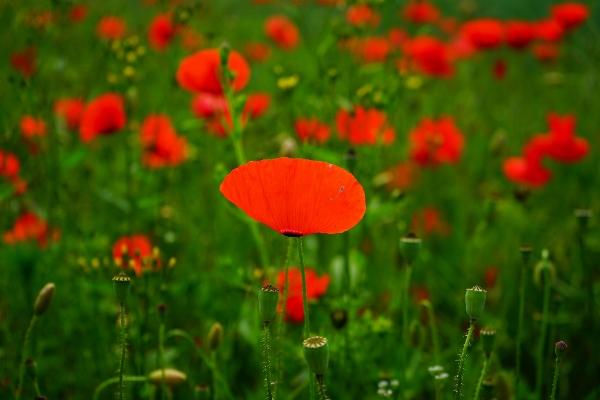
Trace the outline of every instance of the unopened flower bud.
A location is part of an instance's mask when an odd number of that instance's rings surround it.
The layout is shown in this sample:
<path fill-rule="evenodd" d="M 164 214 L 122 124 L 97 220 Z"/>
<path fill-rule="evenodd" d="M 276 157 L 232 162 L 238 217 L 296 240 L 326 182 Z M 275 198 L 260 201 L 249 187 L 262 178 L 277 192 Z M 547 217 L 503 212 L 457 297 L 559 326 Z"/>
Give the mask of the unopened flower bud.
<path fill-rule="evenodd" d="M 271 285 L 267 285 L 262 287 L 259 291 L 258 297 L 259 309 L 260 315 L 265 325 L 268 325 L 273 318 L 275 317 L 279 300 L 279 290 Z"/>
<path fill-rule="evenodd" d="M 328 366 L 329 360 L 329 348 L 327 338 L 319 336 L 314 336 L 303 341 L 303 354 L 310 370 L 317 376 L 322 376 L 325 372 Z"/>
<path fill-rule="evenodd" d="M 474 321 L 480 316 L 484 308 L 485 303 L 487 295 L 487 292 L 478 286 L 475 286 L 471 288 L 466 290 L 465 298 L 466 306 L 466 311 L 470 319 Z"/>
<path fill-rule="evenodd" d="M 490 327 L 486 327 L 480 330 L 483 350 L 486 356 L 488 358 L 493 350 L 496 336 L 496 330 Z"/>
<path fill-rule="evenodd" d="M 187 378 L 186 374 L 174 369 L 166 368 L 164 370 L 165 380 L 165 384 L 170 387 L 174 387 L 184 382 Z M 158 386 L 162 384 L 162 379 L 163 371 L 159 369 L 154 371 L 150 373 L 148 378 L 151 383 Z"/>
<path fill-rule="evenodd" d="M 555 353 L 557 358 L 561 358 L 564 354 L 568 347 L 566 343 L 564 341 L 560 341 L 555 343 Z"/>
<path fill-rule="evenodd" d="M 221 345 L 223 338 L 223 328 L 221 324 L 217 322 L 215 322 L 210 329 L 207 338 L 209 349 L 213 351 L 217 349 Z"/>
<path fill-rule="evenodd" d="M 422 240 L 413 233 L 411 231 L 408 235 L 400 239 L 400 248 L 402 255 L 407 262 L 410 266 L 416 259 L 419 253 L 421 246 Z"/>
<path fill-rule="evenodd" d="M 39 316 L 46 312 L 51 303 L 54 296 L 55 291 L 55 287 L 54 283 L 48 283 L 42 288 L 37 297 L 34 306 L 34 314 Z"/>
<path fill-rule="evenodd" d="M 129 289 L 131 280 L 122 270 L 117 276 L 113 277 L 113 286 L 118 302 L 124 302 L 128 294 Z"/>
<path fill-rule="evenodd" d="M 37 363 L 32 359 L 27 359 L 25 363 L 25 370 L 28 376 L 34 381 L 37 379 Z"/>

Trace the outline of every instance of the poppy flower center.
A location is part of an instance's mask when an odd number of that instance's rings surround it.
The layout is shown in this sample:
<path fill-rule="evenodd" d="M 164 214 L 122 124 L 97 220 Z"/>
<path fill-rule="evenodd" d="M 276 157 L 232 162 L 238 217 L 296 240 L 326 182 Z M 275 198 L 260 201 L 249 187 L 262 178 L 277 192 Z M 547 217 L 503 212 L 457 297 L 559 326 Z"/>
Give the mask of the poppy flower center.
<path fill-rule="evenodd" d="M 303 236 L 303 234 L 297 231 L 291 230 L 282 230 L 280 233 L 285 236 L 290 237 L 299 237 Z"/>

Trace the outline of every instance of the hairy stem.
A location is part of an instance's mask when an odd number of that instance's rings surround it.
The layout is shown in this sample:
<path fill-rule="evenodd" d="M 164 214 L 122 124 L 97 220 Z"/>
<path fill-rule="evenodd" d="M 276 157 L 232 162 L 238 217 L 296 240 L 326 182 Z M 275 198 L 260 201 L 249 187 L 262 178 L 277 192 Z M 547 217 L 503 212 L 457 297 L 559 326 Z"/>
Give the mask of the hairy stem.
<path fill-rule="evenodd" d="M 120 303 L 120 317 L 121 339 L 121 353 L 119 373 L 119 400 L 123 400 L 123 379 L 125 359 L 126 345 L 125 322 L 125 310 L 124 303 L 122 300 Z"/>
<path fill-rule="evenodd" d="M 556 360 L 555 370 L 552 388 L 551 399 L 551 400 L 555 400 L 555 398 L 557 383 L 559 372 L 560 363 L 561 359 L 560 357 L 557 357 Z"/>
<path fill-rule="evenodd" d="M 303 302 L 305 322 L 304 325 L 304 337 L 309 339 L 310 335 L 310 326 L 308 305 L 307 296 L 306 274 L 305 273 L 304 259 L 302 249 L 302 241 L 300 236 L 297 239 L 299 257 L 302 280 L 302 288 Z M 314 377 L 311 373 L 310 378 L 310 399 L 313 400 L 315 391 L 315 384 Z"/>
<path fill-rule="evenodd" d="M 31 335 L 32 330 L 35 323 L 37 319 L 36 315 L 33 315 L 29 323 L 28 327 L 26 331 L 24 340 L 23 344 L 21 361 L 19 367 L 19 377 L 17 389 L 15 396 L 17 400 L 21 399 L 20 398 L 23 384 L 23 380 L 25 371 L 25 363 L 27 356 L 27 350 Z"/>
<path fill-rule="evenodd" d="M 459 361 L 458 373 L 456 377 L 457 383 L 455 393 L 455 399 L 460 399 L 461 395 L 461 389 L 463 377 L 463 372 L 467 349 L 470 344 L 471 339 L 474 329 L 475 323 L 475 319 L 470 319 L 470 325 L 465 342 L 463 346 Z"/>
<path fill-rule="evenodd" d="M 323 377 L 324 376 L 320 375 L 316 377 L 317 383 L 317 391 L 318 389 L 319 400 L 328 400 L 327 396 L 326 395 L 326 390 L 325 386 L 323 382 Z"/>
<path fill-rule="evenodd" d="M 284 269 L 285 279 L 283 293 L 283 305 L 278 327 L 278 333 L 276 338 L 277 342 L 277 368 L 278 382 L 283 382 L 283 376 L 282 349 L 285 315 L 288 296 L 288 276 L 289 264 L 292 256 L 293 242 L 293 238 L 290 237 L 288 241 L 288 248 L 285 262 L 284 263 Z M 280 385 L 275 385 L 274 392 L 274 397 L 277 397 L 277 392 Z"/>
<path fill-rule="evenodd" d="M 475 400 L 479 400 L 481 388 L 482 388 L 482 384 L 486 374 L 489 362 L 489 357 L 486 355 L 484 362 L 483 367 L 478 383 L 476 390 L 475 396 Z"/>
<path fill-rule="evenodd" d="M 543 269 L 543 276 L 544 286 L 543 303 L 542 320 L 541 333 L 538 339 L 537 364 L 537 371 L 535 391 L 536 398 L 540 398 L 541 394 L 543 379 L 545 343 L 547 334 L 548 320 L 550 297 L 550 292 L 551 280 L 549 268 L 546 265 Z"/>
<path fill-rule="evenodd" d="M 103 382 L 98 386 L 94 392 L 93 396 L 93 400 L 97 400 L 101 392 L 107 387 L 115 383 L 121 383 L 121 377 L 115 377 L 107 380 Z M 130 376 L 128 377 L 122 377 L 122 381 L 127 382 L 147 382 L 148 378 L 144 376 Z"/>
<path fill-rule="evenodd" d="M 429 300 L 425 300 L 420 303 L 427 309 L 430 328 L 431 333 L 432 337 L 433 349 L 434 361 L 436 365 L 439 365 L 440 361 L 439 353 L 440 355 L 440 349 L 438 333 L 432 304 Z"/>
<path fill-rule="evenodd" d="M 263 335 L 262 339 L 263 349 L 263 356 L 265 367 L 265 372 L 266 376 L 265 379 L 266 383 L 267 395 L 268 400 L 273 400 L 272 383 L 270 367 L 270 354 L 269 356 L 270 348 L 270 331 L 269 324 L 265 323 L 263 326 Z"/>

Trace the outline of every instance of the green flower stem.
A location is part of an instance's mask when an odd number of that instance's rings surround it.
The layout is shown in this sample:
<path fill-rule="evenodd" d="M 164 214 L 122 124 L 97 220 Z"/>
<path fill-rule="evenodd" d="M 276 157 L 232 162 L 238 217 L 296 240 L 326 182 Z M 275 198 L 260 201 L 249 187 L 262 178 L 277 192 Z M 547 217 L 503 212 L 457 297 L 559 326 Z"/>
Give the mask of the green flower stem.
<path fill-rule="evenodd" d="M 263 348 L 263 356 L 265 365 L 266 381 L 267 396 L 268 400 L 273 400 L 272 381 L 270 367 L 270 358 L 269 354 L 270 348 L 270 329 L 268 323 L 263 324 L 263 336 L 262 340 Z"/>
<path fill-rule="evenodd" d="M 31 334 L 34 324 L 37 319 L 36 315 L 33 315 L 30 321 L 27 329 L 25 335 L 22 351 L 22 355 L 20 364 L 19 369 L 19 377 L 17 389 L 15 396 L 17 400 L 20 398 L 23 384 L 23 380 L 25 371 L 25 362 L 27 358 L 27 350 L 30 339 Z"/>
<path fill-rule="evenodd" d="M 282 351 L 283 335 L 284 330 L 286 306 L 289 292 L 288 287 L 288 276 L 289 264 L 292 256 L 293 244 L 293 238 L 290 237 L 288 241 L 288 248 L 285 262 L 284 263 L 284 269 L 285 279 L 283 293 L 283 305 L 278 327 L 277 342 L 277 365 L 278 383 L 283 381 Z M 274 396 L 276 399 L 278 389 L 281 385 L 276 385 L 274 389 Z"/>
<path fill-rule="evenodd" d="M 520 271 L 519 300 L 518 323 L 516 345 L 516 362 L 515 391 L 517 400 L 519 396 L 519 382 L 521 370 L 521 350 L 522 334 L 524 317 L 525 299 L 526 270 L 527 263 L 524 262 L 522 266 Z"/>
<path fill-rule="evenodd" d="M 39 388 L 38 380 L 36 378 L 33 382 L 35 391 L 37 397 L 41 397 L 41 392 Z"/>
<path fill-rule="evenodd" d="M 310 326 L 308 305 L 307 296 L 307 287 L 303 253 L 302 250 L 302 242 L 301 237 L 298 237 L 297 240 L 298 249 L 300 265 L 302 280 L 302 288 L 303 302 L 305 323 L 304 324 L 304 337 L 309 339 L 310 335 Z M 310 374 L 310 399 L 314 400 L 315 392 L 315 379 L 313 375 L 314 374 Z"/>
<path fill-rule="evenodd" d="M 475 395 L 475 400 L 479 400 L 481 388 L 482 388 L 482 384 L 486 374 L 489 362 L 489 358 L 490 357 L 486 356 L 484 362 L 483 367 L 478 383 Z"/>
<path fill-rule="evenodd" d="M 430 324 L 430 329 L 432 337 L 433 349 L 434 360 L 436 365 L 440 365 L 440 349 L 439 338 L 432 304 L 429 300 L 422 300 L 421 305 L 427 309 L 429 322 Z"/>
<path fill-rule="evenodd" d="M 408 319 L 408 307 L 409 297 L 408 295 L 412 270 L 412 265 L 407 264 L 404 283 L 404 287 L 402 303 L 402 328 L 403 338 L 405 349 L 408 345 L 408 326 L 409 328 Z M 406 356 L 405 358 L 404 363 L 407 364 Z"/>
<path fill-rule="evenodd" d="M 161 320 L 159 328 L 159 366 L 162 372 L 161 377 L 161 400 L 165 400 L 166 394 L 166 378 L 165 371 L 164 348 L 164 337 L 165 325 Z"/>
<path fill-rule="evenodd" d="M 212 381 L 212 399 L 214 400 L 218 399 L 217 386 L 217 382 L 218 378 L 217 377 L 218 371 L 216 359 L 216 352 L 215 350 L 211 350 L 211 359 L 213 366 L 211 379 Z"/>
<path fill-rule="evenodd" d="M 165 341 L 172 337 L 180 337 L 186 340 L 194 349 L 196 353 L 208 367 L 216 378 L 221 384 L 221 386 L 224 390 L 226 397 L 231 400 L 235 400 L 228 385 L 226 381 L 218 371 L 215 365 L 208 356 L 204 353 L 196 346 L 193 338 L 186 332 L 178 329 L 174 329 L 167 332 L 165 336 Z"/>
<path fill-rule="evenodd" d="M 552 388 L 551 400 L 555 400 L 555 398 L 557 383 L 559 372 L 560 363 L 561 359 L 562 358 L 558 357 L 556 359 L 555 370 Z"/>
<path fill-rule="evenodd" d="M 537 371 L 535 391 L 536 398 L 540 398 L 542 386 L 544 366 L 544 362 L 545 342 L 547 334 L 548 320 L 550 297 L 550 291 L 551 281 L 550 272 L 548 266 L 544 266 L 543 271 L 544 288 L 543 299 L 542 324 L 540 337 L 538 339 L 537 364 Z"/>
<path fill-rule="evenodd" d="M 581 230 L 578 236 L 578 240 L 580 249 L 581 266 L 582 270 L 588 273 L 587 279 L 588 299 L 588 319 L 589 329 L 591 333 L 591 337 L 596 337 L 595 308 L 594 284 L 593 275 L 593 269 L 586 264 L 586 252 L 584 238 L 585 230 Z M 593 377 L 597 377 L 597 366 L 596 362 L 597 358 L 597 351 L 596 340 L 591 341 L 592 352 L 591 361 L 592 359 L 591 372 Z"/>
<path fill-rule="evenodd" d="M 471 340 L 474 329 L 475 323 L 476 321 L 473 319 L 470 320 L 470 325 L 465 342 L 463 346 L 459 361 L 459 366 L 457 375 L 456 380 L 457 378 L 457 384 L 455 392 L 455 398 L 456 400 L 460 399 L 461 395 L 461 389 L 463 377 L 463 370 L 466 356 L 466 352 Z"/>
<path fill-rule="evenodd" d="M 125 358 L 126 346 L 125 321 L 124 315 L 125 311 L 124 303 L 122 300 L 120 303 L 120 316 L 121 338 L 121 355 L 119 373 L 119 400 L 123 400 L 123 378 Z"/>
<path fill-rule="evenodd" d="M 115 377 L 107 380 L 103 382 L 98 386 L 94 392 L 93 396 L 93 400 L 97 400 L 101 392 L 107 387 L 115 383 L 121 383 L 121 377 Z M 144 376 L 127 376 L 122 378 L 122 382 L 147 382 L 148 378 Z"/>

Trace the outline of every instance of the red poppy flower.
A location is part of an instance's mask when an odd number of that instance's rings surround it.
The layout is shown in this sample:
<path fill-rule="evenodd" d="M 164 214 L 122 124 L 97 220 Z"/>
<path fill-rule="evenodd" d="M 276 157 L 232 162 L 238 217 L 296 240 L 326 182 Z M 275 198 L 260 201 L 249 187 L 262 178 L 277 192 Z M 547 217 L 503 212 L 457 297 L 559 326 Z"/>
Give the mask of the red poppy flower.
<path fill-rule="evenodd" d="M 368 37 L 360 39 L 356 39 L 351 42 L 349 46 L 355 57 L 365 63 L 376 63 L 385 61 L 390 51 L 390 44 L 387 38 L 383 37 Z"/>
<path fill-rule="evenodd" d="M 104 16 L 100 21 L 97 26 L 96 32 L 99 37 L 110 40 L 117 40 L 123 38 L 126 32 L 126 24 L 121 18 L 114 16 Z"/>
<path fill-rule="evenodd" d="M 196 117 L 201 118 L 209 118 L 221 115 L 227 108 L 227 102 L 224 96 L 219 95 L 215 95 L 208 93 L 200 93 L 192 99 L 191 106 L 192 111 Z"/>
<path fill-rule="evenodd" d="M 180 42 L 182 47 L 186 50 L 190 51 L 195 51 L 199 49 L 202 45 L 203 40 L 204 40 L 202 36 L 189 27 L 185 26 L 178 27 L 178 32 L 180 35 Z"/>
<path fill-rule="evenodd" d="M 148 30 L 148 39 L 151 46 L 158 51 L 164 51 L 175 36 L 178 29 L 172 22 L 171 17 L 171 13 L 161 13 L 154 18 L 150 23 Z"/>
<path fill-rule="evenodd" d="M 412 159 L 418 164 L 422 166 L 436 166 L 443 163 L 454 163 L 458 162 L 461 156 L 464 145 L 464 137 L 455 125 L 452 117 L 440 117 L 437 121 L 430 118 L 425 118 L 420 121 L 417 127 L 412 130 L 409 135 L 411 146 L 409 151 Z"/>
<path fill-rule="evenodd" d="M 244 54 L 251 60 L 257 62 L 263 62 L 269 59 L 271 52 L 271 48 L 267 44 L 260 42 L 248 42 L 244 47 Z"/>
<path fill-rule="evenodd" d="M 498 268 L 494 266 L 490 266 L 485 270 L 485 274 L 484 279 L 485 288 L 492 288 L 496 285 L 497 279 L 499 273 L 499 269 Z"/>
<path fill-rule="evenodd" d="M 140 138 L 144 149 L 143 158 L 143 164 L 150 168 L 159 168 L 167 166 L 175 166 L 181 163 L 186 159 L 187 149 L 187 141 L 185 137 L 178 136 L 173 127 L 170 119 L 167 115 L 159 114 L 155 114 L 147 116 L 142 125 L 140 132 Z"/>
<path fill-rule="evenodd" d="M 358 4 L 349 7 L 346 13 L 346 20 L 349 24 L 354 25 L 364 25 L 369 24 L 372 28 L 376 28 L 380 24 L 381 18 L 380 14 L 372 9 L 371 7 L 366 4 Z"/>
<path fill-rule="evenodd" d="M 550 63 L 556 61 L 560 56 L 560 52 L 559 48 L 556 44 L 550 43 L 538 43 L 533 46 L 532 50 L 535 57 L 540 61 L 546 63 Z"/>
<path fill-rule="evenodd" d="M 85 143 L 92 141 L 96 136 L 112 134 L 124 128 L 126 121 L 126 116 L 124 108 L 124 101 L 120 94 L 109 93 L 100 96 L 88 103 L 83 112 L 81 118 L 80 127 L 80 138 Z"/>
<path fill-rule="evenodd" d="M 508 45 L 514 49 L 519 50 L 526 48 L 534 39 L 536 35 L 536 29 L 533 24 L 523 21 L 512 20 L 507 22 L 505 27 L 506 31 L 506 41 Z"/>
<path fill-rule="evenodd" d="M 564 31 L 563 27 L 556 21 L 552 19 L 548 19 L 540 21 L 535 25 L 536 35 L 537 38 L 548 42 L 557 42 L 562 38 Z"/>
<path fill-rule="evenodd" d="M 405 49 L 405 53 L 414 63 L 417 69 L 424 74 L 441 77 L 451 77 L 454 73 L 454 68 L 451 62 L 450 52 L 446 45 L 440 40 L 432 36 L 416 36 L 413 40 L 407 42 Z"/>
<path fill-rule="evenodd" d="M 88 7 L 84 4 L 77 4 L 71 6 L 68 12 L 68 18 L 73 22 L 77 23 L 81 22 L 87 17 L 88 11 Z"/>
<path fill-rule="evenodd" d="M 227 199 L 242 209 L 247 215 L 286 236 L 295 237 L 319 233 L 335 234 L 347 231 L 359 222 L 366 210 L 364 190 L 352 174 L 339 167 L 325 162 L 302 159 L 278 158 L 279 159 L 250 162 L 235 169 L 226 177 L 219 189 Z"/>
<path fill-rule="evenodd" d="M 574 115 L 568 114 L 562 117 L 552 112 L 548 114 L 548 123 L 550 130 L 548 136 L 544 136 L 549 140 L 546 149 L 546 154 L 556 161 L 567 163 L 572 163 L 582 160 L 589 152 L 589 144 L 587 140 L 583 138 L 574 136 L 575 127 L 576 121 Z"/>
<path fill-rule="evenodd" d="M 47 246 L 49 240 L 58 240 L 60 234 L 58 230 L 50 229 L 46 221 L 41 218 L 36 214 L 32 212 L 24 212 L 16 221 L 12 229 L 4 233 L 3 238 L 4 242 L 8 244 L 14 244 L 21 242 L 37 241 L 39 247 L 43 248 Z"/>
<path fill-rule="evenodd" d="M 351 143 L 355 145 L 373 145 L 381 142 L 387 145 L 392 143 L 395 139 L 395 130 L 388 124 L 385 112 L 375 109 L 366 109 L 360 105 L 356 105 L 353 110 L 349 112 L 343 109 L 339 110 L 336 116 L 336 125 L 340 139 L 346 139 Z"/>
<path fill-rule="evenodd" d="M 388 33 L 387 37 L 391 46 L 395 49 L 401 50 L 409 37 L 407 32 L 400 28 L 392 28 Z"/>
<path fill-rule="evenodd" d="M 21 194 L 26 191 L 27 187 L 27 183 L 19 177 L 20 163 L 18 159 L 14 154 L 0 150 L 0 177 L 3 177 L 9 180 L 15 189 L 15 194 Z"/>
<path fill-rule="evenodd" d="M 287 51 L 295 49 L 299 42 L 300 36 L 299 31 L 295 24 L 291 20 L 284 16 L 280 15 L 274 15 L 267 19 L 264 24 L 264 33 L 281 48 Z"/>
<path fill-rule="evenodd" d="M 491 49 L 499 46 L 504 41 L 504 29 L 502 23 L 497 20 L 489 18 L 485 18 L 483 19 L 472 20 L 463 24 L 461 28 L 461 35 L 467 39 L 470 43 L 478 49 Z"/>
<path fill-rule="evenodd" d="M 405 20 L 418 24 L 432 23 L 436 21 L 440 16 L 440 11 L 432 4 L 425 0 L 418 0 L 416 1 L 412 0 L 402 9 L 402 15 Z"/>
<path fill-rule="evenodd" d="M 31 139 L 35 137 L 40 137 L 46 135 L 46 125 L 43 119 L 39 118 L 35 118 L 30 115 L 26 115 L 21 118 L 20 123 L 20 127 L 22 135 L 27 139 Z"/>
<path fill-rule="evenodd" d="M 434 207 L 426 207 L 420 210 L 419 210 L 413 214 L 411 226 L 411 231 L 418 233 L 422 235 L 435 233 L 444 236 L 451 234 L 451 228 L 449 224 L 444 221 L 439 210 Z"/>
<path fill-rule="evenodd" d="M 58 99 L 54 104 L 53 109 L 55 114 L 60 117 L 65 121 L 66 125 L 69 130 L 76 130 L 79 125 L 82 112 L 85 105 L 83 99 L 75 98 L 65 98 L 63 99 Z"/>
<path fill-rule="evenodd" d="M 152 255 L 152 247 L 149 239 L 145 235 L 140 234 L 129 236 L 123 236 L 113 245 L 112 250 L 113 259 L 118 266 L 127 269 L 132 266 L 137 276 L 141 276 L 143 272 L 143 266 L 148 265 Z"/>
<path fill-rule="evenodd" d="M 13 68 L 18 71 L 26 78 L 31 76 L 35 73 L 36 47 L 29 47 L 20 52 L 14 52 L 11 56 L 10 61 Z"/>
<path fill-rule="evenodd" d="M 297 135 L 300 140 L 304 142 L 315 141 L 321 144 L 325 143 L 328 139 L 330 135 L 331 131 L 330 127 L 326 124 L 320 122 L 317 118 L 313 117 L 314 118 L 299 118 L 295 121 L 294 126 Z"/>
<path fill-rule="evenodd" d="M 261 116 L 266 113 L 270 106 L 271 102 L 271 96 L 267 93 L 253 93 L 248 96 L 243 112 L 243 116 L 253 118 L 257 118 Z"/>
<path fill-rule="evenodd" d="M 191 92 L 206 92 L 219 95 L 223 93 L 220 78 L 220 54 L 218 49 L 203 49 L 185 58 L 181 61 L 176 74 L 177 81 L 182 88 Z M 228 67 L 232 70 L 235 75 L 231 85 L 234 91 L 242 90 L 248 83 L 250 76 L 250 68 L 246 60 L 237 51 L 231 51 L 228 60 Z"/>
<path fill-rule="evenodd" d="M 494 77 L 498 80 L 503 80 L 505 77 L 507 69 L 507 66 L 504 60 L 500 59 L 499 59 L 495 61 L 493 68 L 493 73 Z"/>
<path fill-rule="evenodd" d="M 589 10 L 587 6 L 581 3 L 575 2 L 568 2 L 566 3 L 558 4 L 551 7 L 551 12 L 552 18 L 556 21 L 566 30 L 572 29 L 582 24 L 589 16 Z"/>
<path fill-rule="evenodd" d="M 388 170 L 388 179 L 385 186 L 390 190 L 398 189 L 405 190 L 413 187 L 419 181 L 420 171 L 418 168 L 411 160 L 402 162 Z"/>
<path fill-rule="evenodd" d="M 302 291 L 302 279 L 300 267 L 291 267 L 288 271 L 288 298 L 285 307 L 285 320 L 300 323 L 304 320 L 304 315 Z M 327 273 L 319 277 L 313 269 L 305 267 L 307 292 L 306 293 L 308 301 L 319 298 L 326 293 L 330 282 L 330 277 Z M 280 292 L 283 292 L 285 283 L 285 271 L 279 271 L 277 278 L 276 285 Z M 281 302 L 284 300 L 281 296 Z"/>
<path fill-rule="evenodd" d="M 512 157 L 506 160 L 503 165 L 503 170 L 506 177 L 515 183 L 521 184 L 533 188 L 542 187 L 551 179 L 552 173 L 543 166 L 541 162 L 543 156 L 547 154 L 547 146 L 548 140 L 539 136 L 535 136 L 524 146 L 524 157 Z"/>

